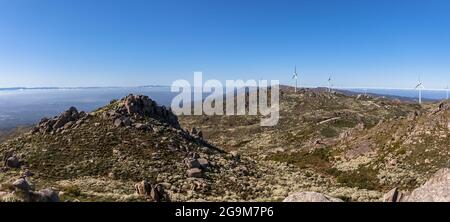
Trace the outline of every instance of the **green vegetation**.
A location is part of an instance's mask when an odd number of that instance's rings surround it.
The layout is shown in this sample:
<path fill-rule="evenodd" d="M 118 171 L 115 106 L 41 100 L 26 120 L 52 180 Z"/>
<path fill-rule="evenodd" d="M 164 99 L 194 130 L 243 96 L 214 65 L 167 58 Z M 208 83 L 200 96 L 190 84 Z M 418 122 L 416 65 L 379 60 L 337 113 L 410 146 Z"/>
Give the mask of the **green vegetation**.
<path fill-rule="evenodd" d="M 327 138 L 330 138 L 338 136 L 338 132 L 333 128 L 329 127 L 327 127 L 320 130 L 321 135 Z"/>
<path fill-rule="evenodd" d="M 336 120 L 333 125 L 334 127 L 343 128 L 352 128 L 356 126 L 357 125 L 357 121 L 352 119 L 346 118 L 342 118 L 337 120 Z"/>
<path fill-rule="evenodd" d="M 351 187 L 356 187 L 362 189 L 376 190 L 381 188 L 379 184 L 377 176 L 378 172 L 375 170 L 371 169 L 367 167 L 360 167 L 358 170 L 346 172 L 338 171 L 336 171 L 337 175 L 336 176 L 337 182 L 343 185 Z"/>
<path fill-rule="evenodd" d="M 329 160 L 330 154 L 330 150 L 326 148 L 321 148 L 311 151 L 302 151 L 295 153 L 280 153 L 272 155 L 267 159 L 279 162 L 283 162 L 294 165 L 302 169 L 307 169 L 305 168 L 317 170 L 324 173 L 331 168 L 331 164 Z"/>

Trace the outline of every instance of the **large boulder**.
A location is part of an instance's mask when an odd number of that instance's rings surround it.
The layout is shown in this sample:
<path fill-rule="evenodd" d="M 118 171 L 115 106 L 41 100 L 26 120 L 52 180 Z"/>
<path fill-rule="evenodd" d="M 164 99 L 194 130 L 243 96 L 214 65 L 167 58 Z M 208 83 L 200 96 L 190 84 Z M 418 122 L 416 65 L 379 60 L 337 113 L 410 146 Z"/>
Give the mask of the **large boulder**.
<path fill-rule="evenodd" d="M 330 196 L 315 192 L 299 192 L 290 195 L 282 201 L 285 202 L 343 202 L 342 200 L 337 198 L 331 197 Z"/>
<path fill-rule="evenodd" d="M 201 168 L 206 169 L 209 167 L 209 163 L 207 159 L 203 158 L 198 158 L 197 161 L 199 164 Z"/>
<path fill-rule="evenodd" d="M 158 202 L 170 202 L 170 200 L 169 196 L 162 185 L 160 184 L 154 184 L 154 185 L 149 182 L 145 180 L 144 180 L 139 183 L 135 184 L 135 189 L 137 194 L 141 196 L 150 197 L 153 201 Z"/>
<path fill-rule="evenodd" d="M 184 162 L 186 165 L 188 169 L 196 168 L 200 168 L 201 166 L 198 160 L 194 158 L 186 158 L 185 157 Z"/>
<path fill-rule="evenodd" d="M 144 180 L 134 185 L 135 189 L 135 190 L 138 195 L 143 196 L 149 196 L 151 191 L 151 185 L 148 181 Z"/>
<path fill-rule="evenodd" d="M 6 167 L 13 168 L 19 168 L 20 166 L 20 162 L 17 156 L 9 156 L 11 157 L 7 157 L 4 164 Z"/>
<path fill-rule="evenodd" d="M 54 190 L 50 188 L 47 188 L 40 191 L 34 192 L 30 192 L 30 201 L 33 202 L 59 202 L 60 200 L 58 193 Z"/>
<path fill-rule="evenodd" d="M 12 184 L 16 189 L 21 191 L 27 193 L 31 190 L 32 190 L 32 188 L 30 184 L 26 179 L 27 178 L 21 178 L 17 180 Z"/>
<path fill-rule="evenodd" d="M 383 196 L 383 202 L 402 202 L 404 200 L 405 196 L 403 192 L 402 192 L 396 187 L 391 190 Z"/>
<path fill-rule="evenodd" d="M 187 171 L 187 175 L 188 177 L 201 178 L 203 176 L 202 171 L 201 169 L 197 168 L 193 168 L 188 170 Z"/>
<path fill-rule="evenodd" d="M 412 191 L 410 195 L 404 200 L 407 202 L 450 202 L 450 168 L 445 168 L 438 171 L 424 184 L 418 188 Z"/>

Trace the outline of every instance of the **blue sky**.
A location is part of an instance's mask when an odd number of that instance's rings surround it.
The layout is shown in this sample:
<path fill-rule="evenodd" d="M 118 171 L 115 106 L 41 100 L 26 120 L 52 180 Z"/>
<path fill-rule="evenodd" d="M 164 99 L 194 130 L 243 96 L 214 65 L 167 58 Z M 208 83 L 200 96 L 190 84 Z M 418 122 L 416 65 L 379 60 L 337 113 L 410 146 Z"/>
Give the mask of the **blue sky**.
<path fill-rule="evenodd" d="M 405 88 L 414 86 L 420 73 L 426 88 L 442 88 L 450 82 L 450 0 L 307 0 L 299 1 L 177 0 L 146 1 L 126 0 L 0 0 L 0 87 L 23 86 L 126 86 L 156 84 L 169 84 L 179 78 L 192 80 L 194 71 L 203 71 L 206 79 L 278 79 L 283 83 L 289 83 L 295 64 L 301 75 L 301 83 L 310 86 L 325 85 L 330 72 L 337 87 L 374 87 Z"/>

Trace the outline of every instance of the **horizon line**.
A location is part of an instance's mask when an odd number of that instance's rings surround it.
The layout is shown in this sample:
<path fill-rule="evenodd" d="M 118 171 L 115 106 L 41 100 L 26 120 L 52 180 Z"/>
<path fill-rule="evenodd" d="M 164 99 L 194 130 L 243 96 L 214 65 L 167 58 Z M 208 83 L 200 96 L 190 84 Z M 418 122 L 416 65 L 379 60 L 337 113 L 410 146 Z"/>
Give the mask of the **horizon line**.
<path fill-rule="evenodd" d="M 69 86 L 65 87 L 57 86 L 30 87 L 24 87 L 20 86 L 12 87 L 0 87 L 0 90 L 37 90 L 42 89 L 40 90 L 51 89 L 94 89 L 99 88 L 97 89 L 104 88 L 104 89 L 111 88 L 159 88 L 172 87 L 169 85 L 161 85 L 155 84 L 157 85 L 149 85 L 127 86 Z M 387 90 L 417 90 L 413 88 L 397 87 L 365 87 L 357 86 L 353 87 L 343 86 L 344 87 L 338 86 L 334 86 L 330 88 L 337 89 L 359 89 L 364 90 L 368 89 Z M 328 86 L 307 85 L 305 86 L 300 86 L 297 88 L 328 88 Z M 422 91 L 445 91 L 450 89 L 444 88 L 426 88 Z M 281 86 L 295 87 L 294 86 L 287 84 L 278 84 Z"/>

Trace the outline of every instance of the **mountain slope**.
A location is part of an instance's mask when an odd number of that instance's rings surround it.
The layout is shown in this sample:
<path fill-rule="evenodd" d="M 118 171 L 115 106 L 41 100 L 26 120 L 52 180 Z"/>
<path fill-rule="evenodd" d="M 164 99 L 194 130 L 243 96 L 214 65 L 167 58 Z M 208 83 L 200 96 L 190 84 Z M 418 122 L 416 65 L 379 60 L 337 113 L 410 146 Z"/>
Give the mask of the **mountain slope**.
<path fill-rule="evenodd" d="M 282 87 L 280 94 L 280 123 L 273 127 L 260 127 L 260 116 L 176 116 L 169 110 L 158 105 L 148 97 L 131 95 L 111 103 L 91 113 L 79 112 L 73 107 L 56 117 L 43 119 L 29 133 L 23 134 L 0 144 L 0 152 L 3 156 L 4 166 L 0 171 L 0 201 L 44 201 L 55 200 L 55 190 L 61 201 L 280 201 L 289 195 L 301 191 L 316 191 L 348 201 L 381 201 L 384 193 L 396 186 L 407 192 L 419 186 L 439 169 L 448 166 L 450 125 L 450 115 L 449 102 L 421 105 L 383 98 L 345 95 L 338 92 L 331 93 L 320 89 L 302 89 L 295 93 L 289 87 Z M 23 192 L 24 187 L 30 191 Z"/>
<path fill-rule="evenodd" d="M 348 174 L 355 174 L 356 171 L 371 171 L 373 183 L 380 189 L 386 190 L 393 187 L 399 187 L 403 189 L 410 190 L 422 184 L 433 174 L 440 169 L 447 167 L 450 163 L 449 159 L 450 153 L 450 117 L 449 100 L 438 104 L 429 104 L 424 107 L 425 110 L 421 113 L 414 113 L 405 118 L 400 118 L 380 124 L 373 128 L 352 134 L 346 141 L 342 141 L 337 145 L 336 149 L 341 159 L 335 162 L 335 166 Z M 366 146 L 365 152 L 357 151 Z"/>
<path fill-rule="evenodd" d="M 10 190 L 14 181 L 27 171 L 26 179 L 37 188 L 52 187 L 60 192 L 62 200 L 101 201 L 136 201 L 149 199 L 135 194 L 135 184 L 145 179 L 153 185 L 163 187 L 173 201 L 188 200 L 245 200 L 251 197 L 252 190 L 243 185 L 243 181 L 235 179 L 242 177 L 255 177 L 254 164 L 246 159 L 230 154 L 210 145 L 197 134 L 188 132 L 180 128 L 177 118 L 171 111 L 159 106 L 147 97 L 130 95 L 120 101 L 113 101 L 107 106 L 90 113 L 79 112 L 73 107 L 59 116 L 52 118 L 44 118 L 31 132 L 1 144 L 0 151 L 4 156 L 5 166 L 0 173 L 1 192 Z M 18 166 L 12 165 L 16 161 Z"/>
<path fill-rule="evenodd" d="M 346 200 L 359 201 L 379 200 L 385 190 L 378 187 L 378 182 L 374 186 L 372 178 L 377 176 L 372 175 L 370 169 L 362 175 L 357 175 L 342 173 L 340 166 L 345 164 L 348 159 L 344 160 L 342 148 L 349 140 L 353 140 L 356 135 L 364 136 L 367 131 L 371 132 L 388 123 L 394 123 L 398 120 L 427 111 L 417 104 L 384 98 L 359 95 L 351 96 L 336 92 L 331 93 L 321 89 L 302 89 L 295 93 L 293 89 L 288 87 L 282 87 L 280 93 L 280 120 L 277 126 L 271 127 L 259 127 L 259 116 L 180 116 L 180 122 L 186 126 L 200 126 L 206 139 L 212 143 L 227 150 L 236 150 L 256 160 L 258 165 L 269 168 L 278 167 L 283 164 L 288 164 L 285 169 L 277 173 L 280 178 L 275 178 L 275 184 L 283 184 L 287 185 L 279 188 L 281 193 L 290 193 L 303 190 L 324 192 Z M 348 152 L 362 153 L 371 148 L 365 142 L 370 141 L 366 138 L 361 138 L 358 148 Z M 315 185 L 307 184 L 296 186 L 301 181 L 294 179 L 300 175 L 313 181 L 322 178 Z"/>

